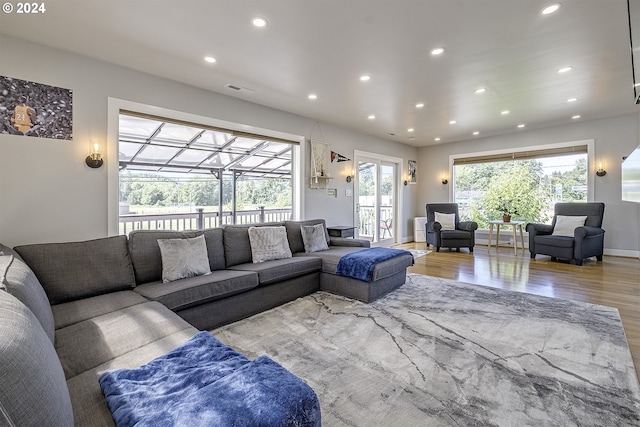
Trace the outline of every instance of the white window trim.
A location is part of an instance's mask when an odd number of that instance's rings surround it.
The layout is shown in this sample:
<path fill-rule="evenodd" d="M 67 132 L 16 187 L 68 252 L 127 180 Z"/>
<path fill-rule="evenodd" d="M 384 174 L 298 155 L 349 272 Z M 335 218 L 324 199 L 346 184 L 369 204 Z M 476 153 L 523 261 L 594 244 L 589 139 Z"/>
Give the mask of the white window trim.
<path fill-rule="evenodd" d="M 304 205 L 303 201 L 304 193 L 304 187 L 302 179 L 303 172 L 301 159 L 304 158 L 305 140 L 303 136 L 266 129 L 244 124 L 236 123 L 140 103 L 109 97 L 107 109 L 107 138 L 106 147 L 107 187 L 107 215 L 108 225 L 107 230 L 109 236 L 119 235 L 119 162 L 118 151 L 119 117 L 121 110 L 126 110 L 185 121 L 250 133 L 258 134 L 297 142 L 292 151 L 292 219 L 299 219 L 304 217 Z"/>
<path fill-rule="evenodd" d="M 453 183 L 455 178 L 453 174 L 453 165 L 455 159 L 469 158 L 482 156 L 531 151 L 547 149 L 562 148 L 583 145 L 587 145 L 587 167 L 588 165 L 587 177 L 588 184 L 587 199 L 588 203 L 594 201 L 595 193 L 595 172 L 597 169 L 595 151 L 595 139 L 589 139 L 587 140 L 580 140 L 568 142 L 539 145 L 486 151 L 472 153 L 454 154 L 449 156 L 449 175 Z M 454 185 L 449 185 L 449 201 L 454 201 Z"/>

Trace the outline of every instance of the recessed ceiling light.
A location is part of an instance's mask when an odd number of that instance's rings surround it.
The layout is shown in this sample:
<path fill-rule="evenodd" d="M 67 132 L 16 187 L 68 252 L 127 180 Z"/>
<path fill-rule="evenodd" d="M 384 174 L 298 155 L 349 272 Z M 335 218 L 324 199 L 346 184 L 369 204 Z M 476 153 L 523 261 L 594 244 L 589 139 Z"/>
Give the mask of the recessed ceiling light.
<path fill-rule="evenodd" d="M 216 58 L 215 58 L 211 56 L 205 56 L 204 59 L 206 62 L 211 63 L 215 63 L 217 62 Z"/>
<path fill-rule="evenodd" d="M 434 137 L 434 141 L 439 141 L 442 139 L 440 137 L 436 137 L 435 139 Z"/>
<path fill-rule="evenodd" d="M 431 50 L 431 55 L 438 56 L 436 55 L 440 55 L 445 52 L 444 51 L 445 49 L 441 47 L 437 48 L 435 48 Z"/>
<path fill-rule="evenodd" d="M 566 66 L 558 69 L 557 72 L 563 74 L 561 73 L 565 73 L 570 71 L 574 68 L 571 66 Z"/>
<path fill-rule="evenodd" d="M 414 128 L 409 128 L 408 127 L 407 132 L 414 132 Z"/>
<path fill-rule="evenodd" d="M 422 108 L 424 107 L 424 103 L 418 103 L 414 106 L 416 106 L 416 108 Z"/>
<path fill-rule="evenodd" d="M 254 17 L 252 20 L 252 24 L 257 27 L 260 28 L 266 27 L 268 22 L 267 21 L 265 18 L 259 17 Z"/>
<path fill-rule="evenodd" d="M 477 94 L 481 94 L 486 92 L 486 88 L 478 88 L 473 91 Z"/>
<path fill-rule="evenodd" d="M 473 134 L 474 136 L 479 135 L 479 131 L 474 131 Z"/>
<path fill-rule="evenodd" d="M 315 100 L 317 99 L 317 95 L 315 94 L 309 94 L 308 97 L 309 100 Z"/>
<path fill-rule="evenodd" d="M 507 115 L 511 112 L 508 110 L 503 110 L 502 112 L 501 110 L 501 115 Z"/>
<path fill-rule="evenodd" d="M 516 127 L 520 128 L 524 128 L 525 126 L 525 124 L 518 124 L 518 126 Z"/>
<path fill-rule="evenodd" d="M 579 115 L 575 115 L 571 117 L 573 118 L 571 119 L 575 119 L 573 120 L 578 119 L 582 117 Z"/>
<path fill-rule="evenodd" d="M 368 75 L 362 75 L 361 77 L 360 75 L 360 80 L 364 82 L 365 81 L 369 81 L 371 77 Z"/>
<path fill-rule="evenodd" d="M 577 100 L 577 98 L 570 98 L 568 99 L 567 100 L 568 103 L 576 102 Z"/>
<path fill-rule="evenodd" d="M 560 8 L 561 4 L 557 3 L 553 4 L 552 4 L 544 8 L 541 13 L 544 15 L 546 15 L 551 14 L 555 12 Z"/>
<path fill-rule="evenodd" d="M 369 121 L 370 120 L 374 120 L 376 116 L 372 114 L 368 116 Z"/>
<path fill-rule="evenodd" d="M 449 123 L 450 124 L 452 125 L 457 123 L 457 121 L 455 120 L 450 120 Z"/>

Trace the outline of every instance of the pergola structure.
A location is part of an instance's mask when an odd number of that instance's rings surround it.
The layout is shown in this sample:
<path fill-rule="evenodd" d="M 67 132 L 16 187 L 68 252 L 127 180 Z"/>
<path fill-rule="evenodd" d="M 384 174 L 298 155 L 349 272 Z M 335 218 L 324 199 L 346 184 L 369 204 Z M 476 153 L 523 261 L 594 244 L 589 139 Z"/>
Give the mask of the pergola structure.
<path fill-rule="evenodd" d="M 152 172 L 162 174 L 188 173 L 193 174 L 213 174 L 219 181 L 219 212 L 223 211 L 223 174 L 232 176 L 233 199 L 233 218 L 236 218 L 236 181 L 241 176 L 261 178 L 291 178 L 293 147 L 295 142 L 283 140 L 191 123 L 171 121 L 158 117 L 121 112 L 119 119 L 119 169 Z"/>

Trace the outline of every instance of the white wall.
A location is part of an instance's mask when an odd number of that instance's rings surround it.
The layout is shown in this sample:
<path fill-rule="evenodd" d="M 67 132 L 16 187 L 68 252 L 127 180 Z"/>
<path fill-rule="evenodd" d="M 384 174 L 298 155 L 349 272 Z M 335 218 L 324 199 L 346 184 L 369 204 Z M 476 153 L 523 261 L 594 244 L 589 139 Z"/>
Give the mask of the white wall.
<path fill-rule="evenodd" d="M 311 137 L 316 120 L 299 116 L 99 61 L 0 35 L 0 75 L 73 89 L 74 127 L 74 141 L 63 141 L 7 135 L 0 135 L 0 242 L 12 246 L 22 244 L 82 240 L 106 236 L 108 227 L 107 200 L 108 168 L 90 169 L 84 163 L 91 138 L 107 140 L 107 104 L 110 97 L 292 134 Z M 344 178 L 354 165 L 347 162 L 336 165 L 331 173 L 337 177 L 330 186 L 338 189 L 338 198 L 330 198 L 325 191 L 308 189 L 308 179 L 304 180 L 304 214 L 306 218 L 324 217 L 329 224 L 352 225 L 353 197 L 346 197 L 344 189 L 351 187 Z M 351 158 L 355 149 L 403 158 L 404 162 L 417 159 L 418 150 L 410 146 L 321 123 L 322 133 L 333 150 Z M 416 209 L 417 186 L 402 187 L 404 216 L 400 224 L 404 225 L 400 235 L 406 241 L 412 234 L 411 219 Z M 308 155 L 303 166 L 308 177 Z M 117 154 L 106 152 L 105 157 Z"/>
<path fill-rule="evenodd" d="M 479 138 L 462 142 L 432 146 L 419 149 L 420 180 L 416 216 L 424 216 L 425 203 L 449 202 L 451 185 L 441 185 L 441 174 L 446 173 L 450 178 L 449 163 L 449 156 L 464 153 L 523 147 L 583 140 L 595 139 L 595 156 L 591 156 L 590 173 L 595 173 L 596 162 L 603 161 L 608 175 L 602 177 L 595 177 L 594 201 L 605 202 L 604 228 L 606 232 L 605 237 L 605 253 L 618 255 L 639 257 L 640 253 L 640 204 L 621 201 L 621 167 L 622 157 L 628 154 L 640 144 L 639 114 L 607 119 L 577 122 L 570 125 L 551 127 L 543 129 L 517 132 L 511 134 L 493 137 Z"/>

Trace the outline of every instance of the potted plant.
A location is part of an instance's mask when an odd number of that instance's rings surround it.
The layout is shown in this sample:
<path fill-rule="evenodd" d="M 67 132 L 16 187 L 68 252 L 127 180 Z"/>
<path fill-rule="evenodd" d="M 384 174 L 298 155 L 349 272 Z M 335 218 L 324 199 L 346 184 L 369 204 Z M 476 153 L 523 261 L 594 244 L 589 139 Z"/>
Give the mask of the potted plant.
<path fill-rule="evenodd" d="M 503 200 L 505 199 L 499 201 L 497 208 L 498 211 L 502 212 L 503 216 L 503 222 L 510 222 L 513 215 L 518 215 L 518 209 L 517 207 L 518 201 L 510 200 Z"/>

